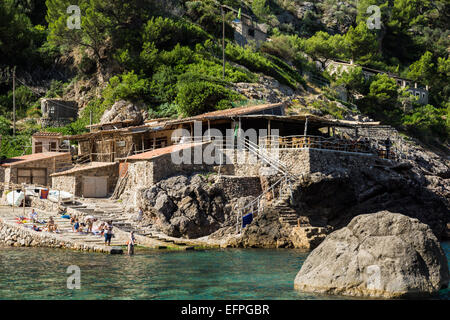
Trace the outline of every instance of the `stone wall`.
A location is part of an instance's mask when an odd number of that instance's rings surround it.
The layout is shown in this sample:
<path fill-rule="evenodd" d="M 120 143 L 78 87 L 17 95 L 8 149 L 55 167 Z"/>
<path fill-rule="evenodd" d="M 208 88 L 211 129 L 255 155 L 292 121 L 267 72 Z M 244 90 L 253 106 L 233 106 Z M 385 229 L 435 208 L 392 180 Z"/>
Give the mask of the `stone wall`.
<path fill-rule="evenodd" d="M 230 200 L 237 198 L 244 197 L 252 196 L 256 197 L 260 195 L 262 191 L 260 179 L 258 176 L 250 177 L 223 176 L 222 176 L 220 176 L 217 183 L 221 185 L 226 196 Z"/>
<path fill-rule="evenodd" d="M 108 189 L 108 193 L 112 193 L 114 191 L 118 178 L 118 162 L 110 166 L 104 166 L 90 169 L 82 170 L 64 175 L 52 176 L 52 188 L 69 192 L 77 196 L 82 196 L 83 190 L 83 177 L 90 176 L 88 177 L 99 176 L 108 176 L 107 185 Z"/>
<path fill-rule="evenodd" d="M 68 192 L 72 194 L 76 195 L 76 180 L 75 176 L 55 176 L 57 177 L 52 177 L 52 188 L 55 189 Z"/>
<path fill-rule="evenodd" d="M 63 153 L 54 157 L 30 161 L 20 164 L 10 166 L 6 167 L 5 171 L 4 182 L 19 183 L 18 178 L 18 169 L 46 169 L 46 184 L 48 187 L 51 183 L 50 175 L 60 170 L 66 169 L 72 167 L 72 158 L 70 153 Z"/>
<path fill-rule="evenodd" d="M 369 167 L 375 164 L 376 159 L 383 161 L 375 156 L 368 154 L 355 154 L 335 151 L 331 150 L 309 149 L 307 152 L 308 156 L 309 168 L 309 173 L 322 172 L 328 172 L 332 169 L 334 170 L 337 168 L 352 168 Z"/>
<path fill-rule="evenodd" d="M 274 150 L 273 158 L 277 158 L 281 162 L 289 168 L 290 173 L 297 175 L 306 174 L 317 172 L 326 172 L 333 168 L 343 168 L 363 166 L 369 166 L 374 164 L 375 160 L 384 161 L 373 155 L 344 152 L 320 149 L 308 149 L 282 149 Z M 261 160 L 256 163 L 250 163 L 240 164 L 235 162 L 233 173 L 238 176 L 260 175 L 264 173 Z"/>

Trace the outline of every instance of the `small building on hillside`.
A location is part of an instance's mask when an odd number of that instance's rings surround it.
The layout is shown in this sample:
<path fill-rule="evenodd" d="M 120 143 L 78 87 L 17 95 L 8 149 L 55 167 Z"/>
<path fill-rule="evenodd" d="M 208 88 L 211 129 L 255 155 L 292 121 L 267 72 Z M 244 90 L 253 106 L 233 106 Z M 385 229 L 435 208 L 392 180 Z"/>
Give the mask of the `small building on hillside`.
<path fill-rule="evenodd" d="M 246 14 L 241 13 L 239 18 L 234 19 L 231 23 L 231 25 L 234 30 L 234 39 L 240 46 L 244 46 L 251 41 L 255 41 L 258 46 L 263 42 L 267 40 L 268 25 L 263 23 L 258 23 L 250 16 Z M 231 7 L 224 5 L 221 6 L 224 11 L 233 12 L 237 15 L 239 14 L 239 11 Z"/>
<path fill-rule="evenodd" d="M 394 79 L 399 87 L 403 88 L 407 88 L 410 93 L 417 98 L 419 103 L 423 105 L 428 104 L 429 96 L 429 90 L 428 86 L 423 86 L 414 81 L 410 79 L 403 78 L 391 73 L 362 66 L 355 64 L 351 61 L 349 62 L 333 60 L 327 64 L 326 69 L 331 75 L 336 74 L 340 74 L 352 68 L 361 67 L 364 75 L 366 79 L 370 79 L 378 74 L 386 74 L 390 77 Z"/>
<path fill-rule="evenodd" d="M 38 132 L 32 135 L 32 153 L 53 152 L 57 152 L 61 151 L 62 140 L 62 134 L 54 132 Z"/>
<path fill-rule="evenodd" d="M 54 99 L 43 98 L 41 101 L 41 110 L 42 114 L 41 121 L 41 125 L 43 128 L 48 127 L 58 127 L 66 125 L 72 122 L 78 118 L 78 105 L 76 101 L 71 101 L 60 99 Z"/>
<path fill-rule="evenodd" d="M 237 43 L 241 46 L 245 46 L 247 44 L 251 41 L 255 41 L 259 46 L 263 42 L 267 40 L 267 25 L 255 23 L 251 18 L 244 18 L 240 20 L 237 19 L 231 22 L 234 30 L 234 38 Z"/>
<path fill-rule="evenodd" d="M 52 183 L 52 187 L 56 189 L 66 191 L 76 196 L 88 198 L 101 198 L 106 197 L 114 191 L 118 177 L 118 170 L 119 164 L 116 162 L 92 162 L 90 163 L 76 166 L 72 168 L 61 172 L 55 173 L 51 175 Z"/>
<path fill-rule="evenodd" d="M 72 158 L 70 153 L 52 152 L 46 152 L 42 153 L 38 153 L 16 157 L 5 159 L 0 166 L 2 180 L 0 182 L 18 184 L 24 183 L 29 185 L 48 186 L 51 184 L 50 175 L 56 172 L 65 170 L 68 168 L 72 167 Z"/>

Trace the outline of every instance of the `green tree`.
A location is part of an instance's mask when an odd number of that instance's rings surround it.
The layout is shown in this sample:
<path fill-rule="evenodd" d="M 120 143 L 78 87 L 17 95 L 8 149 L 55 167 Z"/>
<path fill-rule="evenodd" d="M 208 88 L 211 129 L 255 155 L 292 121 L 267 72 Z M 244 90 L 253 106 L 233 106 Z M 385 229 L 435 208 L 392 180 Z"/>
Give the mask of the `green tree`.
<path fill-rule="evenodd" d="M 332 36 L 326 32 L 320 31 L 313 36 L 307 39 L 304 44 L 304 49 L 307 54 L 311 56 L 314 60 L 318 61 L 322 64 L 322 68 L 325 70 L 326 64 L 329 60 L 339 56 L 343 52 L 342 41 L 342 37 L 339 35 Z"/>
<path fill-rule="evenodd" d="M 264 20 L 270 13 L 270 9 L 266 2 L 266 0 L 253 0 L 252 5 L 252 10 L 255 15 L 259 18 Z"/>
<path fill-rule="evenodd" d="M 392 109 L 396 105 L 398 96 L 398 86 L 395 80 L 386 74 L 377 74 L 374 81 L 371 82 L 369 90 L 369 97 L 374 99 L 384 108 L 388 108 Z"/>
<path fill-rule="evenodd" d="M 408 77 L 417 81 L 421 81 L 425 84 L 430 85 L 433 77 L 434 77 L 436 68 L 433 60 L 433 56 L 431 52 L 427 51 L 422 56 L 419 60 L 414 63 L 410 65 L 409 70 Z"/>
<path fill-rule="evenodd" d="M 378 47 L 377 36 L 375 32 L 369 30 L 365 22 L 361 22 L 355 27 L 351 26 L 348 31 L 345 35 L 344 44 L 349 57 L 354 61 L 363 64 L 367 64 L 376 59 L 378 51 Z"/>
<path fill-rule="evenodd" d="M 195 82 L 180 82 L 177 89 L 178 93 L 176 98 L 176 102 L 178 113 L 184 116 L 191 116 L 218 109 L 230 108 L 232 99 L 237 97 L 231 91 L 220 85 L 204 81 L 199 81 Z"/>
<path fill-rule="evenodd" d="M 351 100 L 353 101 L 353 96 L 356 94 L 361 94 L 366 95 L 368 92 L 369 86 L 368 82 L 365 77 L 365 76 L 361 67 L 357 67 L 353 68 L 349 68 L 348 70 L 341 73 L 336 77 L 335 84 L 339 86 L 340 84 L 346 89 L 349 94 Z"/>

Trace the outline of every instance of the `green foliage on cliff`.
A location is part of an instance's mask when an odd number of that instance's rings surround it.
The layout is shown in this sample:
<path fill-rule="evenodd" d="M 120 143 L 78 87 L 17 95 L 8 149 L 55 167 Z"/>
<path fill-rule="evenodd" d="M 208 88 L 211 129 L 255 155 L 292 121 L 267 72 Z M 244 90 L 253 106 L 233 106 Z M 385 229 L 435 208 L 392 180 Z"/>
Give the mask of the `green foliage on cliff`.
<path fill-rule="evenodd" d="M 353 60 L 355 63 L 408 77 L 430 87 L 430 106 L 419 106 L 416 101 L 384 75 L 367 80 L 358 68 L 332 80 L 332 87 L 343 86 L 349 94 L 350 101 L 372 117 L 398 126 L 421 135 L 427 132 L 444 140 L 448 138 L 448 116 L 450 103 L 449 16 L 450 4 L 444 0 L 366 0 L 352 1 L 325 0 L 310 2 L 287 0 L 222 0 L 218 1 L 254 17 L 255 21 L 267 23 L 270 40 L 257 47 L 252 43 L 244 48 L 235 45 L 231 21 L 237 17 L 235 12 L 225 12 L 225 34 L 226 54 L 225 77 L 222 79 L 222 17 L 220 7 L 216 1 L 154 0 L 111 1 L 95 0 L 45 0 L 3 0 L 0 4 L 0 116 L 12 120 L 11 69 L 16 66 L 19 79 L 36 88 L 46 88 L 48 97 L 64 95 L 71 79 L 91 81 L 90 93 L 96 92 L 76 122 L 57 130 L 67 133 L 82 133 L 92 111 L 95 121 L 116 101 L 123 99 L 135 102 L 147 110 L 151 116 L 186 116 L 246 103 L 242 97 L 232 90 L 234 82 L 257 82 L 262 74 L 273 77 L 283 84 L 295 89 L 307 86 L 301 73 L 320 74 L 312 59 L 325 66 L 330 59 Z M 38 94 L 17 82 L 17 118 L 39 116 Z M 381 13 L 381 29 L 368 29 L 367 20 L 372 14 L 366 10 L 371 5 L 377 5 Z M 81 16 L 81 29 L 71 29 L 67 27 L 68 20 L 74 22 L 74 12 L 68 14 L 67 9 L 71 5 L 79 5 Z M 321 106 L 337 117 L 343 114 L 332 106 Z M 411 111 L 405 111 L 404 104 L 412 105 Z"/>

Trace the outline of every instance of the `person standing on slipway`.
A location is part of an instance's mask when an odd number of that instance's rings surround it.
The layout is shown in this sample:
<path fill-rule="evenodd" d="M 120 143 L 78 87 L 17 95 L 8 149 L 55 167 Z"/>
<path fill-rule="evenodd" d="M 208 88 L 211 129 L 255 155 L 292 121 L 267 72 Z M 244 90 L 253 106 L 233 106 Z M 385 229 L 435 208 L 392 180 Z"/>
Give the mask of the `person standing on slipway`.
<path fill-rule="evenodd" d="M 128 255 L 133 255 L 134 253 L 135 240 L 136 241 L 134 234 L 134 231 L 131 231 L 130 234 L 129 239 L 127 245 L 128 243 Z"/>
<path fill-rule="evenodd" d="M 113 228 L 112 221 L 109 221 L 105 227 L 105 231 L 104 235 L 105 237 L 105 245 L 109 245 L 109 247 L 111 243 L 111 239 L 113 234 L 112 232 Z"/>

